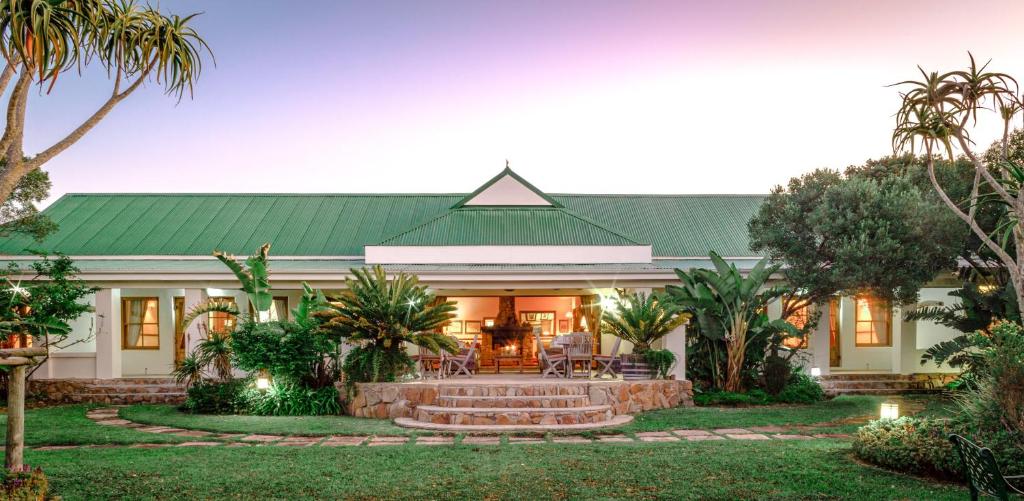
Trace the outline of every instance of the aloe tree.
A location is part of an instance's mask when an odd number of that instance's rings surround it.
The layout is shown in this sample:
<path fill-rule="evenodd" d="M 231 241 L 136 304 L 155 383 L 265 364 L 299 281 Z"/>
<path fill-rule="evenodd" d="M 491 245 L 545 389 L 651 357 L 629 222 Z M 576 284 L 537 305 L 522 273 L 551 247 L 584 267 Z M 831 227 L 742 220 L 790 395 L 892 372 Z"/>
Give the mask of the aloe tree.
<path fill-rule="evenodd" d="M 273 298 L 269 281 L 268 257 L 271 244 L 267 243 L 262 245 L 256 253 L 246 259 L 243 266 L 235 256 L 217 250 L 212 254 L 232 271 L 241 284 L 241 289 L 246 293 L 249 303 L 255 311 L 254 319 L 258 322 L 264 322 L 269 321 Z M 198 316 L 214 312 L 224 313 L 237 318 L 241 314 L 237 304 L 230 301 L 218 300 L 214 299 L 207 302 L 193 306 L 183 320 L 184 327 L 189 326 Z"/>
<path fill-rule="evenodd" d="M 389 279 L 383 267 L 376 266 L 371 269 L 351 269 L 353 278 L 346 279 L 347 290 L 313 315 L 322 321 L 321 328 L 339 335 L 356 347 L 347 354 L 344 364 L 348 383 L 393 380 L 403 370 L 411 366 L 411 360 L 405 352 L 404 344 L 419 346 L 435 352 L 442 350 L 453 352 L 458 348 L 453 339 L 435 331 L 453 317 L 455 302 L 438 302 L 426 286 L 420 284 L 417 277 L 402 272 Z"/>
<path fill-rule="evenodd" d="M 1024 197 L 1006 184 L 1015 182 L 1013 172 L 1020 173 L 1020 164 L 1009 157 L 1010 124 L 1021 115 L 1022 107 L 1015 79 L 1008 74 L 988 71 L 987 64 L 979 66 L 971 55 L 967 69 L 944 72 L 928 72 L 919 67 L 921 80 L 909 80 L 894 84 L 908 90 L 901 92 L 902 103 L 896 114 L 897 119 L 892 138 L 893 147 L 896 152 L 920 149 L 924 151 L 931 183 L 942 202 L 958 217 L 966 223 L 999 264 L 1006 268 L 1015 291 L 1018 307 L 1024 303 Z M 964 154 L 974 168 L 974 180 L 968 200 L 953 200 L 936 178 L 934 157 L 944 155 L 951 159 L 957 154 Z M 1003 134 L 994 158 L 987 159 L 975 152 L 971 132 L 976 125 L 979 112 L 996 113 L 1003 124 Z M 981 193 L 991 193 L 990 198 L 1004 205 L 1010 224 L 1001 234 L 1007 235 L 1011 248 L 978 221 L 979 208 L 984 202 Z"/>
<path fill-rule="evenodd" d="M 154 82 L 179 99 L 192 93 L 194 84 L 201 73 L 203 54 L 210 53 L 208 45 L 190 25 L 196 14 L 187 16 L 165 15 L 153 6 L 141 7 L 133 0 L 0 0 L 0 52 L 5 64 L 0 73 L 0 95 L 14 82 L 13 87 L 7 95 L 6 123 L 0 142 L 0 156 L 6 163 L 0 171 L 0 204 L 9 198 L 21 179 L 76 143 L 106 117 L 112 109 L 147 82 Z M 52 92 L 59 76 L 91 64 L 100 65 L 111 79 L 111 94 L 95 111 L 63 137 L 34 156 L 26 157 L 24 153 L 25 118 L 30 88 L 36 84 L 47 93 Z"/>
<path fill-rule="evenodd" d="M 712 252 L 710 258 L 716 270 L 694 269 L 685 271 L 677 269 L 676 273 L 682 284 L 666 286 L 666 292 L 679 308 L 693 315 L 703 335 L 716 339 L 725 339 L 727 367 L 724 390 L 739 392 L 742 388 L 742 369 L 748 345 L 753 338 L 750 331 L 767 306 L 789 292 L 789 288 L 784 286 L 765 287 L 772 275 L 779 270 L 780 265 L 768 265 L 768 258 L 760 260 L 745 277 L 734 264 L 729 264 L 716 253 Z M 796 328 L 784 320 L 778 319 L 765 323 L 758 322 L 756 327 L 760 329 L 769 328 L 788 331 L 798 336 Z"/>

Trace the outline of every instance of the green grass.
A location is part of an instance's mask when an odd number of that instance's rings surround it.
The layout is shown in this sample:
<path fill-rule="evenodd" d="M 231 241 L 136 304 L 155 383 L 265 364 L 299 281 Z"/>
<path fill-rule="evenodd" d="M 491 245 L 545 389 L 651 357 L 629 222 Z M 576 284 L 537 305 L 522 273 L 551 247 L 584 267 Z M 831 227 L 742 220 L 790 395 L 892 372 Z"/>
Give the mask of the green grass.
<path fill-rule="evenodd" d="M 86 410 L 100 406 L 89 404 L 82 404 L 32 409 L 26 410 L 25 421 L 25 444 L 29 446 L 52 445 L 87 444 L 175 443 L 191 440 L 183 437 L 149 433 L 113 426 L 102 426 L 96 424 L 85 416 Z M 0 440 L 6 440 L 6 426 L 7 416 L 3 413 L 0 417 Z"/>
<path fill-rule="evenodd" d="M 842 396 L 811 405 L 775 405 L 737 408 L 727 407 L 705 407 L 677 408 L 653 411 L 637 415 L 633 422 L 616 430 L 622 432 L 656 431 L 686 428 L 704 429 L 761 426 L 800 426 L 817 425 L 815 431 L 826 433 L 852 433 L 869 419 L 876 418 L 881 404 L 887 398 L 876 396 Z M 943 407 L 938 403 L 944 400 L 925 396 L 921 397 L 903 396 L 900 400 L 909 403 L 903 407 L 910 409 L 923 407 L 938 415 Z"/>
<path fill-rule="evenodd" d="M 415 446 L 319 448 L 251 447 L 247 448 L 85 449 L 28 453 L 27 462 L 42 467 L 50 478 L 53 492 L 67 500 L 88 499 L 254 498 L 437 499 L 614 499 L 618 498 L 677 499 L 963 499 L 967 492 L 958 486 L 934 483 L 860 465 L 850 458 L 849 445 L 842 441 L 820 440 L 804 442 L 687 442 L 666 444 L 590 445 L 565 444 L 432 447 Z"/>
<path fill-rule="evenodd" d="M 189 414 L 181 412 L 171 405 L 136 405 L 120 410 L 120 416 L 139 423 L 169 426 L 223 433 L 249 433 L 287 435 L 307 435 L 311 436 L 330 435 L 406 435 L 413 434 L 413 430 L 396 426 L 388 420 L 360 418 L 345 416 L 256 416 L 234 415 L 209 415 Z"/>

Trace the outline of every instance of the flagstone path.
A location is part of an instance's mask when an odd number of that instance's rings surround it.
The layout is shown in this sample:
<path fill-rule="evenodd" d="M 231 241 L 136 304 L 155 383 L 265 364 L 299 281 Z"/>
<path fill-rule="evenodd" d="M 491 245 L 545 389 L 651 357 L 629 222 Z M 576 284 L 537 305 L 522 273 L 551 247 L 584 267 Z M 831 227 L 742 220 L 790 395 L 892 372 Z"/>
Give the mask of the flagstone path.
<path fill-rule="evenodd" d="M 164 444 L 141 443 L 125 445 L 66 445 L 38 446 L 31 449 L 41 451 L 86 448 L 126 447 L 133 448 L 194 447 L 233 447 L 266 446 L 301 447 L 390 446 L 405 445 L 426 446 L 449 445 L 510 445 L 551 443 L 568 444 L 613 444 L 721 440 L 730 441 L 756 441 L 834 439 L 848 439 L 853 437 L 846 434 L 798 434 L 788 433 L 792 428 L 772 426 L 740 428 L 702 429 L 680 429 L 668 431 L 637 432 L 630 435 L 618 434 L 589 436 L 577 435 L 530 436 L 475 435 L 462 436 L 440 435 L 410 437 L 406 436 L 311 436 L 223 433 L 142 424 L 119 418 L 119 407 L 105 407 L 88 411 L 86 416 L 98 425 L 131 428 L 141 432 L 181 436 L 195 439 L 184 443 Z"/>

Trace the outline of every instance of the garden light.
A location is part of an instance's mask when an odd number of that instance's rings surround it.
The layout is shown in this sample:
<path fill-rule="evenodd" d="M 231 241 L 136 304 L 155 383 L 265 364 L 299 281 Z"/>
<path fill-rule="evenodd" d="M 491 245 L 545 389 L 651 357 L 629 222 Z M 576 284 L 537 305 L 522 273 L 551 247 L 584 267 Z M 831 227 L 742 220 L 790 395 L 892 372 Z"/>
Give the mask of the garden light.
<path fill-rule="evenodd" d="M 262 369 L 259 374 L 256 381 L 256 385 L 257 389 L 261 390 L 265 390 L 269 389 L 270 385 L 270 377 L 268 371 Z"/>
<path fill-rule="evenodd" d="M 817 378 L 821 376 L 821 369 L 818 367 L 812 367 L 810 370 L 810 375 L 813 377 Z"/>
<path fill-rule="evenodd" d="M 899 418 L 899 407 L 897 403 L 882 403 L 880 411 L 880 418 L 884 420 L 894 420 Z"/>

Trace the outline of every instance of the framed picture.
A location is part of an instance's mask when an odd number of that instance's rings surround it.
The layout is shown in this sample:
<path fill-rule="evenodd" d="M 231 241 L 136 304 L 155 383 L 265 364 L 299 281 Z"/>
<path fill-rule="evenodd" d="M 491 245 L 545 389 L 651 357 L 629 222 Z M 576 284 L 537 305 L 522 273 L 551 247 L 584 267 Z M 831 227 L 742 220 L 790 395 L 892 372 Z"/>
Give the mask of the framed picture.
<path fill-rule="evenodd" d="M 460 320 L 453 320 L 446 326 L 445 331 L 446 334 L 459 334 L 463 333 L 463 322 Z"/>
<path fill-rule="evenodd" d="M 536 321 L 537 319 L 537 313 L 532 312 L 526 314 L 527 320 L 528 321 Z"/>
<path fill-rule="evenodd" d="M 483 320 L 483 326 L 486 327 L 490 328 L 495 326 L 495 318 L 493 317 L 485 317 Z"/>
<path fill-rule="evenodd" d="M 464 324 L 466 334 L 477 334 L 481 332 L 481 321 L 473 321 L 467 320 Z"/>
<path fill-rule="evenodd" d="M 559 319 L 558 324 L 558 333 L 561 334 L 570 332 L 570 323 L 568 319 Z"/>

